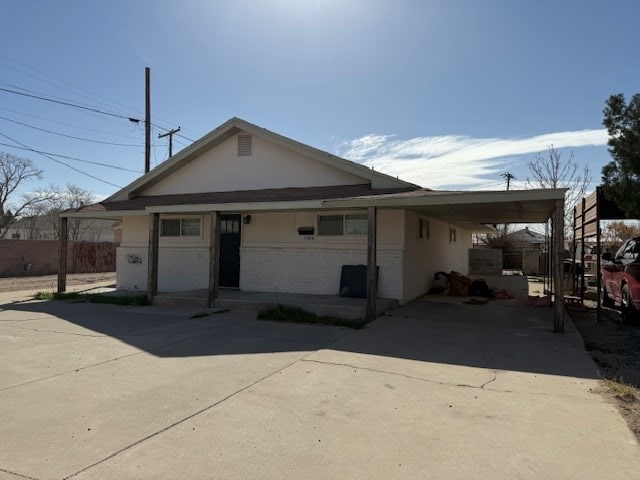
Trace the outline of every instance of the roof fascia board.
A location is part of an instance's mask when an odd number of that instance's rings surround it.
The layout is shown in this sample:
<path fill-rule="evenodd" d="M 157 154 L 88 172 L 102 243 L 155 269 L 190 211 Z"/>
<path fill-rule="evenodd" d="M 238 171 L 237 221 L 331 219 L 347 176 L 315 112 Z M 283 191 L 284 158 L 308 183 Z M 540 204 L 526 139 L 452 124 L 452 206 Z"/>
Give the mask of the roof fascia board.
<path fill-rule="evenodd" d="M 203 204 L 183 205 L 149 206 L 145 208 L 145 213 L 175 213 L 198 212 L 229 211 L 262 211 L 309 210 L 318 210 L 323 208 L 322 200 L 307 200 L 305 201 L 259 202 L 225 203 L 219 204 Z"/>
<path fill-rule="evenodd" d="M 322 201 L 325 207 L 331 206 L 336 208 L 353 207 L 385 206 L 394 207 L 410 207 L 425 206 L 471 204 L 506 202 L 555 200 L 563 199 L 567 189 L 545 189 L 543 190 L 531 190 L 495 192 L 467 192 L 444 194 L 404 197 L 369 196 L 365 198 L 357 197 L 346 199 L 328 200 Z"/>
<path fill-rule="evenodd" d="M 103 219 L 119 219 L 123 217 L 128 217 L 144 215 L 145 214 L 144 210 L 116 210 L 112 211 L 96 211 L 62 212 L 58 213 L 59 217 L 72 218 L 80 218 Z"/>

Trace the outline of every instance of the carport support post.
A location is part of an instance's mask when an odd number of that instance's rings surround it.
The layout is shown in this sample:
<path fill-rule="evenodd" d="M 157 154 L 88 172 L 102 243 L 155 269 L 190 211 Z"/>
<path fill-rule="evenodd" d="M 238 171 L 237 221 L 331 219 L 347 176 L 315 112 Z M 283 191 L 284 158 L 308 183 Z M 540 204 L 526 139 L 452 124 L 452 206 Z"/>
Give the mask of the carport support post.
<path fill-rule="evenodd" d="M 57 292 L 61 293 L 66 291 L 67 258 L 68 234 L 68 217 L 59 217 L 59 259 L 57 283 Z"/>
<path fill-rule="evenodd" d="M 151 213 L 149 219 L 149 231 L 148 254 L 148 268 L 147 291 L 147 296 L 149 304 L 153 304 L 153 299 L 158 290 L 158 280 L 159 236 L 159 213 Z"/>
<path fill-rule="evenodd" d="M 564 199 L 556 200 L 555 208 L 552 215 L 553 227 L 553 267 L 554 289 L 554 333 L 564 333 L 564 259 Z"/>
<path fill-rule="evenodd" d="M 368 217 L 367 256 L 367 297 L 366 320 L 371 321 L 375 319 L 377 309 L 376 300 L 377 292 L 376 257 L 377 228 L 376 224 L 377 218 L 377 207 L 368 207 Z"/>
<path fill-rule="evenodd" d="M 209 270 L 208 308 L 213 308 L 218 295 L 219 275 L 220 249 L 220 212 L 212 212 L 211 216 L 209 256 L 210 257 Z"/>

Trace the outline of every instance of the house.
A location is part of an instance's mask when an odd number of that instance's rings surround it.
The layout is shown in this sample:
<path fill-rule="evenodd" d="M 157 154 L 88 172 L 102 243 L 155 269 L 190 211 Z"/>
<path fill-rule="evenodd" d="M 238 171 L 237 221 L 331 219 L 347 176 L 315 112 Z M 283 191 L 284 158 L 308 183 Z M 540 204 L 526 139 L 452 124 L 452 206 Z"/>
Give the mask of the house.
<path fill-rule="evenodd" d="M 540 190 L 497 192 L 435 191 L 398 179 L 293 140 L 234 117 L 199 140 L 100 203 L 61 213 L 62 225 L 70 218 L 106 218 L 122 221 L 122 240 L 117 255 L 117 288 L 146 291 L 152 299 L 156 291 L 164 292 L 209 289 L 212 302 L 219 287 L 237 288 L 243 291 L 283 292 L 339 295 L 342 265 L 367 265 L 368 302 L 374 305 L 376 296 L 408 302 L 426 293 L 435 272 L 442 270 L 466 272 L 472 231 L 492 231 L 488 224 L 516 222 L 523 223 L 545 221 L 563 204 L 564 190 Z M 64 290 L 64 271 L 58 288 Z"/>

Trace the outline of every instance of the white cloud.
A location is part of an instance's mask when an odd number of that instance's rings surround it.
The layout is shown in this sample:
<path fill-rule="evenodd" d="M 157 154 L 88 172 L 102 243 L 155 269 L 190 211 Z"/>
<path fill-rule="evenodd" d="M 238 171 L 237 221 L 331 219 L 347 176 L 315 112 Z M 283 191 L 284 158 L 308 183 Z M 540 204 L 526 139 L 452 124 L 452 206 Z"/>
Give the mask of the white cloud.
<path fill-rule="evenodd" d="M 496 179 L 496 173 L 502 171 L 500 167 L 505 165 L 506 158 L 545 151 L 551 145 L 559 149 L 606 145 L 608 137 L 605 129 L 560 132 L 520 138 L 475 138 L 453 135 L 429 137 L 421 137 L 405 140 L 396 139 L 394 135 L 382 135 L 372 134 L 344 142 L 338 146 L 338 154 L 346 158 L 368 166 L 387 174 L 424 186 L 435 188 L 445 188 L 449 186 L 461 186 L 476 187 L 487 184 L 489 175 Z"/>

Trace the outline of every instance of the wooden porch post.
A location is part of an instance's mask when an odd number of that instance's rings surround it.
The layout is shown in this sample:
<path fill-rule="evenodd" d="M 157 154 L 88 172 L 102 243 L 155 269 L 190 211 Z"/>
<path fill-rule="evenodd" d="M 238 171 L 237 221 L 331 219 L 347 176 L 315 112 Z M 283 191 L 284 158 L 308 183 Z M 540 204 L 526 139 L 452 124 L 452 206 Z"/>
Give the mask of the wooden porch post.
<path fill-rule="evenodd" d="M 59 217 L 59 258 L 57 284 L 57 292 L 61 293 L 66 291 L 67 260 L 68 232 L 68 217 Z"/>
<path fill-rule="evenodd" d="M 366 320 L 371 321 L 375 319 L 377 311 L 376 299 L 377 295 L 376 255 L 377 229 L 376 223 L 377 221 L 377 207 L 368 207 L 368 220 L 367 253 L 367 299 Z"/>
<path fill-rule="evenodd" d="M 219 281 L 220 246 L 220 212 L 212 212 L 211 217 L 209 255 L 210 259 L 209 266 L 209 280 L 208 303 L 208 308 L 213 308 L 218 295 Z"/>
<path fill-rule="evenodd" d="M 553 291 L 554 295 L 554 333 L 564 333 L 564 236 L 564 199 L 558 199 L 556 202 L 552 218 L 553 226 L 553 269 L 554 287 Z"/>
<path fill-rule="evenodd" d="M 153 303 L 153 299 L 158 290 L 158 284 L 159 232 L 159 213 L 152 213 L 149 217 L 149 229 L 148 252 L 148 266 L 147 295 L 148 301 L 151 305 Z"/>

